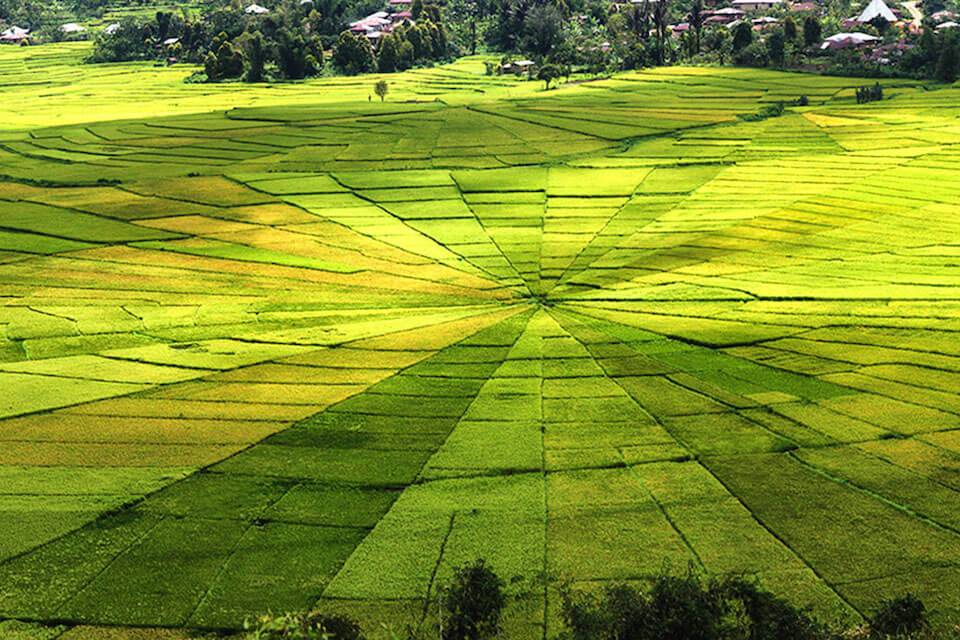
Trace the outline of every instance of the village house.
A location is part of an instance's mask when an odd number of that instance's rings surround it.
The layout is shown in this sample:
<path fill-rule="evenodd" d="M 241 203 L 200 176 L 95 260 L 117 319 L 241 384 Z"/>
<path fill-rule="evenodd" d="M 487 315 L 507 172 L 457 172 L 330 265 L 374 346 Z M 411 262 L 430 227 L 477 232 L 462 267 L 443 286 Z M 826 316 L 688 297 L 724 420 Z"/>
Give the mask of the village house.
<path fill-rule="evenodd" d="M 30 30 L 21 28 L 16 26 L 13 26 L 0 33 L 0 42 L 6 43 L 21 44 L 27 43 L 29 39 Z"/>
<path fill-rule="evenodd" d="M 411 11 L 409 11 L 410 2 L 405 2 L 401 0 L 391 0 L 390 5 L 394 13 L 390 13 L 386 11 L 379 11 L 369 15 L 362 19 L 349 24 L 350 30 L 356 34 L 365 36 L 375 48 L 379 46 L 379 42 L 396 28 L 404 24 L 414 24 Z"/>
<path fill-rule="evenodd" d="M 883 0 L 872 0 L 854 20 L 861 24 L 871 23 L 879 17 L 889 23 L 897 22 L 899 19 Z"/>
<path fill-rule="evenodd" d="M 733 0 L 731 6 L 744 12 L 757 11 L 767 11 L 784 6 L 784 0 Z"/>
<path fill-rule="evenodd" d="M 853 48 L 861 48 L 873 45 L 881 40 L 881 38 L 860 32 L 844 32 L 836 34 L 825 39 L 821 46 L 821 50 L 837 50 Z"/>
<path fill-rule="evenodd" d="M 745 14 L 742 10 L 730 7 L 704 13 L 705 17 L 704 22 L 705 25 L 729 25 L 734 22 L 743 18 Z"/>
<path fill-rule="evenodd" d="M 764 31 L 780 24 L 780 20 L 769 16 L 760 16 L 762 17 L 755 18 L 751 20 L 752 27 L 754 31 Z"/>
<path fill-rule="evenodd" d="M 520 60 L 518 61 L 508 62 L 500 66 L 500 74 L 506 74 L 523 75 L 524 73 L 531 77 L 534 72 L 536 67 L 536 62 L 529 60 Z"/>

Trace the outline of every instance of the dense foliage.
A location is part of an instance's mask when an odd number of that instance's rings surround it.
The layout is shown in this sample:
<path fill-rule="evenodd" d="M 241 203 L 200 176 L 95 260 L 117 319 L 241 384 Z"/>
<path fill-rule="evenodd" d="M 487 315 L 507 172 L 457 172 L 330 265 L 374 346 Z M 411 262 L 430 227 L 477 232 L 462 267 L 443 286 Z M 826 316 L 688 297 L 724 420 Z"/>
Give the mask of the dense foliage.
<path fill-rule="evenodd" d="M 443 595 L 444 622 L 443 627 L 443 640 L 482 640 L 496 636 L 499 632 L 502 613 L 506 603 L 504 591 L 505 584 L 481 559 L 472 564 L 456 568 L 451 583 Z"/>
<path fill-rule="evenodd" d="M 247 640 L 364 640 L 365 636 L 357 622 L 347 617 L 314 612 L 305 614 L 263 615 L 253 621 L 248 621 L 245 625 L 248 632 Z"/>
<path fill-rule="evenodd" d="M 378 53 L 365 33 L 347 29 L 348 23 L 358 12 L 380 8 L 376 6 L 348 5 L 336 0 L 283 0 L 263 13 L 249 13 L 238 6 L 217 8 L 194 18 L 162 11 L 149 19 L 125 18 L 112 29 L 100 31 L 95 37 L 91 62 L 108 62 L 157 59 L 171 63 L 182 60 L 203 64 L 204 73 L 201 79 L 214 82 L 235 79 L 251 82 L 274 80 L 297 80 L 322 74 L 329 49 L 332 70 L 349 75 L 376 71 L 391 72 L 450 58 L 451 50 L 439 7 L 417 2 L 412 9 L 419 19 L 399 22 L 392 30 L 384 31 Z"/>
<path fill-rule="evenodd" d="M 660 575 L 646 591 L 626 584 L 607 585 L 600 593 L 574 592 L 567 586 L 562 593 L 562 615 L 567 640 L 906 640 L 957 638 L 956 631 L 933 632 L 929 628 L 924 603 L 911 594 L 883 602 L 866 626 L 849 629 L 837 629 L 741 577 L 724 577 L 705 580 L 692 573 L 682 576 Z"/>
<path fill-rule="evenodd" d="M 546 88 L 571 72 L 594 74 L 680 63 L 732 64 L 874 77 L 909 77 L 954 82 L 960 74 L 960 30 L 936 28 L 940 22 L 930 19 L 935 12 L 957 10 L 956 0 L 927 0 L 920 4 L 926 21 L 912 29 L 880 19 L 860 25 L 848 22 L 864 3 L 847 0 L 818 1 L 812 9 L 774 9 L 747 12 L 736 19 L 716 21 L 714 11 L 725 3 L 707 5 L 701 0 L 672 0 L 635 2 L 600 0 L 469 0 L 417 1 L 389 9 L 385 0 L 265 0 L 264 12 L 221 0 L 200 11 L 159 12 L 149 18 L 128 17 L 95 35 L 94 62 L 139 60 L 186 61 L 204 65 L 207 72 L 201 79 L 216 81 L 239 79 L 249 82 L 295 80 L 328 72 L 347 74 L 399 71 L 485 50 L 504 55 L 503 63 L 518 59 L 531 59 L 538 67 L 528 77 L 544 80 Z M 0 24 L 17 24 L 33 29 L 41 40 L 70 38 L 55 27 L 51 7 L 31 0 L 0 0 Z M 825 38 L 845 31 L 856 31 L 879 38 L 871 47 L 821 48 Z M 68 0 L 72 11 L 80 17 L 101 16 L 105 9 L 104 0 Z M 354 23 L 380 10 L 390 14 L 387 27 L 351 28 Z M 567 70 L 562 76 L 538 71 L 544 64 Z M 908 11 L 891 0 L 890 5 L 905 15 Z"/>
<path fill-rule="evenodd" d="M 561 640 L 957 640 L 959 630 L 933 631 L 929 626 L 925 604 L 912 593 L 882 602 L 867 624 L 853 628 L 836 628 L 758 586 L 756 582 L 737 576 L 703 578 L 692 571 L 683 576 L 659 575 L 646 590 L 622 583 L 609 584 L 597 592 L 574 590 L 569 584 L 561 587 Z M 486 640 L 506 635 L 500 624 L 507 601 L 504 581 L 482 560 L 455 569 L 451 582 L 441 593 L 443 621 L 439 630 L 442 640 Z M 248 631 L 247 640 L 365 640 L 360 624 L 348 617 L 314 612 L 306 614 L 264 615 L 245 625 Z M 435 637 L 431 629 L 406 629 L 408 640 Z"/>

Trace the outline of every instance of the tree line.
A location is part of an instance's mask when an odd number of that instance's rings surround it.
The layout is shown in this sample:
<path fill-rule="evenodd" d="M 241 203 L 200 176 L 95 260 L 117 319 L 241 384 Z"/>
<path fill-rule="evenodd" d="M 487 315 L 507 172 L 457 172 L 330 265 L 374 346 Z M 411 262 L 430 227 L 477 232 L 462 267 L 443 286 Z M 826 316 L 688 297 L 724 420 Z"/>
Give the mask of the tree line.
<path fill-rule="evenodd" d="M 283 0 L 264 15 L 247 15 L 238 4 L 213 10 L 195 18 L 186 13 L 159 11 L 150 19 L 125 18 L 115 29 L 102 31 L 95 36 L 90 62 L 111 62 L 141 60 L 185 61 L 203 65 L 204 71 L 193 80 L 216 82 L 230 80 L 257 82 L 273 80 L 297 80 L 319 75 L 327 69 L 349 75 L 377 71 L 389 73 L 448 59 L 453 55 L 438 5 L 416 0 L 411 6 L 413 20 L 403 22 L 383 37 L 377 51 L 363 32 L 355 33 L 346 29 L 349 13 L 341 0 Z"/>
<path fill-rule="evenodd" d="M 934 628 L 930 623 L 928 610 L 922 600 L 909 593 L 885 600 L 858 626 L 822 622 L 818 617 L 763 589 L 754 581 L 738 576 L 703 577 L 691 570 L 682 575 L 659 574 L 644 588 L 618 582 L 595 590 L 577 589 L 566 583 L 558 588 L 561 629 L 557 640 L 959 640 L 960 626 L 952 629 Z M 451 580 L 437 589 L 436 615 L 416 628 L 386 629 L 393 640 L 489 640 L 512 637 L 504 627 L 505 612 L 511 600 L 504 581 L 482 560 L 455 568 Z M 247 622 L 247 640 L 366 640 L 362 626 L 347 616 L 316 611 L 303 614 L 267 615 Z"/>

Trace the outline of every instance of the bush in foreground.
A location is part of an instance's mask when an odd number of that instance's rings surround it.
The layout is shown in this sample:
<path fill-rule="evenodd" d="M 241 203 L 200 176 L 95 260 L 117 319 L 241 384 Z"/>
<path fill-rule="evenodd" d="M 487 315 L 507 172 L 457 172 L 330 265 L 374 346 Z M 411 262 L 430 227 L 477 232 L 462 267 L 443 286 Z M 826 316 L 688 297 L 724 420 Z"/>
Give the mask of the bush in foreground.
<path fill-rule="evenodd" d="M 248 631 L 247 640 L 366 640 L 358 622 L 344 616 L 334 615 L 326 615 L 316 612 L 303 614 L 264 615 L 244 625 Z"/>
<path fill-rule="evenodd" d="M 575 591 L 567 584 L 560 588 L 563 629 L 557 640 L 960 640 L 960 626 L 944 632 L 931 630 L 924 603 L 912 593 L 883 602 L 867 624 L 850 629 L 832 627 L 742 577 L 720 577 L 705 579 L 691 571 L 682 576 L 661 575 L 645 590 L 626 584 L 611 584 L 595 592 Z M 450 585 L 440 591 L 442 628 L 407 630 L 406 639 L 476 640 L 511 639 L 511 635 L 500 627 L 507 601 L 504 581 L 482 560 L 455 569 Z M 315 612 L 307 614 L 266 615 L 247 625 L 247 640 L 366 640 L 358 623 L 347 617 Z M 391 633 L 390 637 L 399 640 L 401 636 Z"/>
<path fill-rule="evenodd" d="M 693 573 L 682 577 L 660 576 L 647 592 L 628 585 L 610 585 L 597 594 L 576 594 L 567 588 L 562 592 L 562 614 L 570 640 L 820 640 L 827 637 L 825 628 L 821 624 L 784 601 L 760 589 L 753 583 L 740 578 L 716 579 L 704 582 Z"/>
<path fill-rule="evenodd" d="M 443 640 L 481 640 L 494 637 L 500 633 L 500 623 L 502 612 L 506 603 L 503 580 L 485 564 L 484 560 L 479 560 L 472 564 L 456 568 L 451 585 L 446 589 L 443 599 Z"/>
<path fill-rule="evenodd" d="M 928 630 L 927 613 L 924 603 L 916 596 L 909 593 L 898 598 L 884 601 L 870 621 L 870 630 L 875 637 L 907 637 L 914 636 Z"/>

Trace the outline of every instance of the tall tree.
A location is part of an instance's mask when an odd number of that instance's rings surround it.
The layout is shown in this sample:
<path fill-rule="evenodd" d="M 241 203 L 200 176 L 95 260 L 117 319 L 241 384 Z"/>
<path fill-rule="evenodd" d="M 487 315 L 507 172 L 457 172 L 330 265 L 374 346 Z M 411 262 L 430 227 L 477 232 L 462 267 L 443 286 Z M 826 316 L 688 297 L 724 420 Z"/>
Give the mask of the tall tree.
<path fill-rule="evenodd" d="M 561 77 L 561 70 L 557 65 L 548 63 L 543 65 L 540 69 L 537 75 L 538 79 L 544 81 L 545 85 L 545 90 L 549 90 L 552 82 Z"/>
<path fill-rule="evenodd" d="M 732 49 L 735 54 L 749 46 L 753 42 L 754 36 L 751 24 L 746 21 L 741 21 L 734 29 L 732 43 Z"/>
<path fill-rule="evenodd" d="M 244 34 L 241 40 L 241 44 L 245 53 L 246 65 L 243 79 L 245 82 L 254 83 L 263 82 L 265 75 L 265 68 L 267 57 L 267 47 L 263 36 L 261 32 L 255 31 L 256 32 Z"/>
<path fill-rule="evenodd" d="M 375 69 L 376 63 L 372 48 L 365 37 L 356 35 L 349 31 L 344 31 L 340 36 L 334 48 L 333 57 L 333 63 L 340 71 L 348 75 L 355 75 L 360 73 L 369 72 Z"/>
<path fill-rule="evenodd" d="M 163 11 L 158 11 L 155 15 L 155 19 L 157 27 L 157 39 L 162 42 L 168 38 L 170 30 L 173 14 Z"/>
<path fill-rule="evenodd" d="M 787 16 L 784 20 L 783 25 L 783 31 L 785 39 L 789 43 L 793 43 L 797 40 L 798 34 L 796 23 L 791 16 Z"/>
<path fill-rule="evenodd" d="M 935 73 L 937 80 L 944 83 L 955 83 L 960 73 L 960 49 L 954 37 L 944 37 L 941 47 L 940 55 L 937 61 Z"/>
<path fill-rule="evenodd" d="M 656 44 L 656 64 L 661 66 L 665 64 L 666 60 L 666 45 L 668 35 L 670 0 L 647 0 L 648 3 L 652 5 L 651 14 L 655 32 Z"/>
<path fill-rule="evenodd" d="M 726 60 L 730 56 L 731 42 L 731 37 L 728 29 L 723 26 L 707 29 L 705 36 L 705 43 L 707 48 L 712 52 L 716 54 L 720 65 L 724 65 Z"/>
<path fill-rule="evenodd" d="M 782 66 L 785 60 L 786 40 L 783 30 L 778 29 L 767 37 L 767 47 L 770 60 L 777 66 Z"/>
<path fill-rule="evenodd" d="M 689 17 L 689 24 L 693 32 L 694 38 L 693 46 L 695 54 L 699 54 L 701 50 L 701 36 L 704 20 L 704 11 L 703 0 L 694 0 Z"/>
<path fill-rule="evenodd" d="M 813 16 L 807 16 L 804 21 L 803 28 L 804 45 L 809 48 L 819 44 L 821 40 L 822 30 L 821 24 L 817 17 Z"/>
<path fill-rule="evenodd" d="M 546 4 L 533 7 L 527 14 L 523 23 L 524 31 L 523 45 L 525 49 L 541 57 L 547 57 L 558 43 L 561 37 L 563 16 L 555 4 Z"/>
<path fill-rule="evenodd" d="M 399 35 L 387 35 L 381 40 L 378 58 L 378 68 L 381 73 L 392 73 L 399 70 L 400 60 L 400 44 L 402 40 Z"/>

